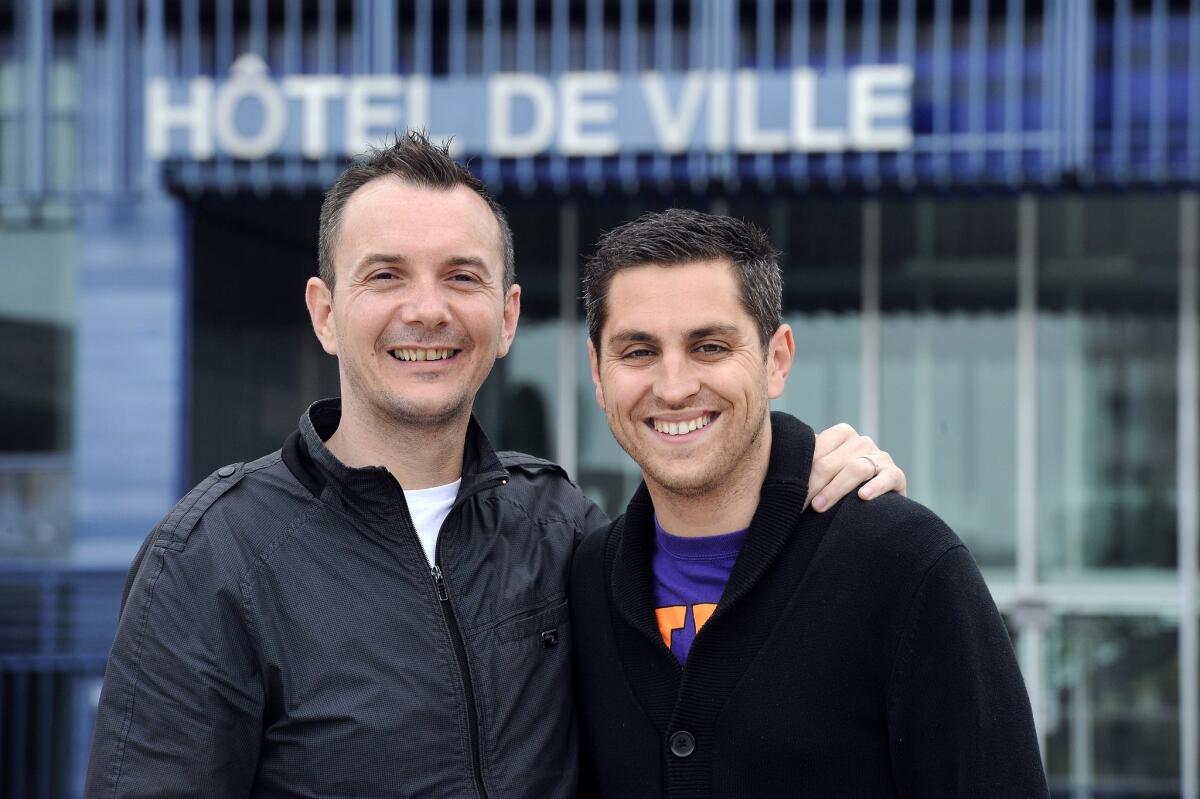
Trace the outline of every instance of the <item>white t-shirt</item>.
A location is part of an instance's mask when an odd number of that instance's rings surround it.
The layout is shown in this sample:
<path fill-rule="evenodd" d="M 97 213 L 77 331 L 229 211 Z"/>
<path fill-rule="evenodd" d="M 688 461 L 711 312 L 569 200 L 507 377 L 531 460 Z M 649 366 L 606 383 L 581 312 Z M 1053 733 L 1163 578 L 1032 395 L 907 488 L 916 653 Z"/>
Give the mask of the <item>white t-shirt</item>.
<path fill-rule="evenodd" d="M 404 490 L 404 494 L 411 518 L 430 565 L 434 565 L 435 555 L 435 548 L 439 531 L 455 500 L 462 478 L 451 483 L 419 490 Z"/>

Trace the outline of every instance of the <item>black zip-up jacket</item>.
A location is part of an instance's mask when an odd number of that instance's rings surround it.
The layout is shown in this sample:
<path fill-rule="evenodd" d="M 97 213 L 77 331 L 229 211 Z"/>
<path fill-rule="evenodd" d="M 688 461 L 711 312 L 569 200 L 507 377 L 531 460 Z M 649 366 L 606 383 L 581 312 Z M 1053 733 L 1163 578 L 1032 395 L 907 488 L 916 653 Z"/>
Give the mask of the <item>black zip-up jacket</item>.
<path fill-rule="evenodd" d="M 773 413 L 771 458 L 755 516 L 717 608 L 697 635 L 684 668 L 665 646 L 655 619 L 651 551 L 654 538 L 652 501 L 644 484 L 608 532 L 590 536 L 577 551 L 570 592 L 574 629 L 589 632 L 576 638 L 576 688 L 583 735 L 580 798 L 641 799 L 656 797 L 875 799 L 891 798 L 1035 799 L 1048 797 L 1030 706 L 1006 628 L 969 553 L 949 528 L 923 506 L 891 493 L 867 504 L 851 494 L 826 513 L 802 512 L 814 445 L 812 430 L 786 414 Z"/>
<path fill-rule="evenodd" d="M 571 797 L 576 783 L 577 733 L 571 699 L 569 618 L 566 591 L 572 552 L 586 530 L 604 524 L 605 518 L 555 464 L 518 453 L 495 453 L 474 419 L 468 429 L 460 492 L 440 532 L 434 569 L 427 563 L 398 483 L 384 468 L 346 468 L 323 445 L 341 418 L 337 400 L 312 405 L 282 450 L 250 463 L 223 467 L 190 492 L 151 533 L 130 570 L 120 622 L 105 676 L 87 779 L 87 798 L 150 797 L 233 799 L 240 797 L 490 797 L 496 799 Z"/>

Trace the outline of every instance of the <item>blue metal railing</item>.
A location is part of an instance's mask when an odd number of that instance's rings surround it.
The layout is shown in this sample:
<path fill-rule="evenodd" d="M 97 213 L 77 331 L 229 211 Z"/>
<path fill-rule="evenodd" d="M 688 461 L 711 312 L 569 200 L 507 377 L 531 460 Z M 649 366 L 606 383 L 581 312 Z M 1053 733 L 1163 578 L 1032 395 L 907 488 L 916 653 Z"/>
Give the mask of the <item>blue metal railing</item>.
<path fill-rule="evenodd" d="M 81 796 L 83 774 L 94 721 L 95 706 L 108 652 L 115 633 L 124 574 L 123 570 L 74 567 L 62 564 L 24 564 L 0 563 L 0 795 L 15 797 Z"/>

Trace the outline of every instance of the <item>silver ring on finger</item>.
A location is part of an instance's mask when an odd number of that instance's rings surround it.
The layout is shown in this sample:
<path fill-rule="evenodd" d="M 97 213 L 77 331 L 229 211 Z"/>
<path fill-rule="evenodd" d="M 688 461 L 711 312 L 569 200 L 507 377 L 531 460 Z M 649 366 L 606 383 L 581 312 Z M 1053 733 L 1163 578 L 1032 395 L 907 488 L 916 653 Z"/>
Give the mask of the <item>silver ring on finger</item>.
<path fill-rule="evenodd" d="M 871 455 L 864 454 L 859 456 L 869 461 L 873 468 L 872 479 L 879 474 L 881 467 L 876 458 Z"/>

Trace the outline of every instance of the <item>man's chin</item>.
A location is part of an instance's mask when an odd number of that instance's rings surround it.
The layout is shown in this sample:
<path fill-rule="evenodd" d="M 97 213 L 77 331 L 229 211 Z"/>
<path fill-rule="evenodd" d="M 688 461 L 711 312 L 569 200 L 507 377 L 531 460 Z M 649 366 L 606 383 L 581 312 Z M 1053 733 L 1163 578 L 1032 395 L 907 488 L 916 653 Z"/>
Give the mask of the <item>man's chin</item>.
<path fill-rule="evenodd" d="M 470 415 L 471 404 L 468 398 L 455 398 L 454 400 L 444 401 L 418 402 L 397 400 L 390 403 L 386 413 L 394 423 L 408 427 L 421 427 L 432 428 L 443 427 L 460 422 Z"/>

